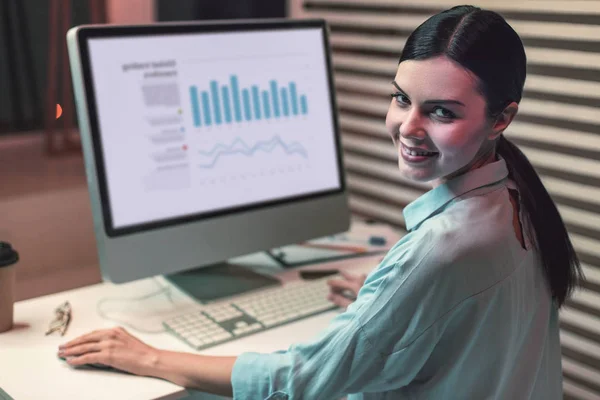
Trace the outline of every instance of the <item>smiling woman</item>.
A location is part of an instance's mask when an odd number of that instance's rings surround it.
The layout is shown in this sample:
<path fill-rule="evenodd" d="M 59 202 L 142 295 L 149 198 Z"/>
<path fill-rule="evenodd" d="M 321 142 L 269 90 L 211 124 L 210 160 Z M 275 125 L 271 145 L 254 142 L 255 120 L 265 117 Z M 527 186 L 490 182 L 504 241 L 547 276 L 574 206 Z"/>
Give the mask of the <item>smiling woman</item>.
<path fill-rule="evenodd" d="M 562 399 L 561 355 L 557 312 L 580 278 L 579 263 L 557 210 L 528 159 L 502 135 L 517 114 L 525 80 L 525 52 L 519 36 L 498 13 L 470 6 L 458 6 L 435 15 L 418 27 L 407 39 L 393 83 L 386 125 L 397 151 L 400 173 L 415 181 L 431 183 L 433 188 L 404 208 L 407 233 L 365 279 L 346 276 L 347 283 L 331 282 L 332 290 L 344 288 L 357 292 L 356 300 L 311 342 L 292 345 L 289 349 L 269 354 L 247 352 L 235 357 L 211 357 L 163 351 L 149 347 L 120 328 L 95 332 L 68 342 L 59 352 L 73 365 L 100 363 L 137 374 L 164 378 L 185 386 L 246 399 L 335 399 L 347 394 L 349 399 Z"/>
<path fill-rule="evenodd" d="M 498 156 L 506 161 L 510 178 L 518 188 L 523 206 L 523 216 L 532 226 L 532 232 L 553 297 L 560 307 L 581 277 L 580 266 L 560 214 L 532 165 L 521 151 L 504 137 L 503 133 L 518 112 L 526 76 L 526 56 L 520 37 L 499 14 L 470 6 L 459 6 L 428 19 L 410 35 L 400 58 L 398 70 L 393 84 L 396 90 L 387 114 L 386 125 L 399 151 L 399 166 L 404 175 L 414 180 L 432 182 L 434 187 L 496 160 Z M 428 155 L 418 155 L 417 151 L 430 151 Z"/>
<path fill-rule="evenodd" d="M 387 114 L 386 125 L 399 151 L 399 166 L 402 173 L 410 179 L 425 182 L 434 181 L 436 185 L 442 183 L 446 177 L 455 175 L 457 171 L 465 172 L 493 159 L 493 147 L 499 131 L 507 126 L 517 110 L 516 103 L 509 109 L 511 113 L 494 132 L 487 119 L 485 112 L 486 100 L 477 90 L 476 82 L 473 74 L 451 59 L 441 55 L 424 60 L 407 60 L 400 63 L 393 85 L 395 91 Z"/>

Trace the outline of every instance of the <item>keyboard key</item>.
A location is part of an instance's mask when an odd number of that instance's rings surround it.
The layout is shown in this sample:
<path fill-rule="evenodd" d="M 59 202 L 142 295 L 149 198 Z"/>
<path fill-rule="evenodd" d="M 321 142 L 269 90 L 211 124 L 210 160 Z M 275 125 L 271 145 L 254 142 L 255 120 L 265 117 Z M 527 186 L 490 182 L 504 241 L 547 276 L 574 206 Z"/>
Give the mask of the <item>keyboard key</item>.
<path fill-rule="evenodd" d="M 233 336 L 231 333 L 224 331 L 223 333 L 217 334 L 218 335 L 212 337 L 216 340 L 214 341 L 219 341 L 231 338 Z"/>

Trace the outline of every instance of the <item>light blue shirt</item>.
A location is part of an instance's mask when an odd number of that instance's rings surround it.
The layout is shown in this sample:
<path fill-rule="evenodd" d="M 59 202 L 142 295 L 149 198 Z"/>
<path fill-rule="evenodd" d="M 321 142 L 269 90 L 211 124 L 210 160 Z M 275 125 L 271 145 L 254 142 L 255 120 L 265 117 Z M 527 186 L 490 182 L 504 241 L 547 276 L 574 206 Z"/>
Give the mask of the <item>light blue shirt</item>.
<path fill-rule="evenodd" d="M 292 345 L 286 350 L 269 354 L 245 353 L 236 360 L 232 374 L 234 399 L 336 399 L 348 394 L 348 400 L 365 399 L 562 399 L 562 377 L 557 308 L 551 297 L 538 256 L 525 233 L 525 250 L 515 233 L 509 189 L 515 187 L 509 179 L 505 161 L 501 159 L 456 178 L 427 192 L 403 209 L 408 232 L 388 253 L 381 263 L 370 273 L 355 302 L 334 318 L 328 327 L 310 342 Z"/>

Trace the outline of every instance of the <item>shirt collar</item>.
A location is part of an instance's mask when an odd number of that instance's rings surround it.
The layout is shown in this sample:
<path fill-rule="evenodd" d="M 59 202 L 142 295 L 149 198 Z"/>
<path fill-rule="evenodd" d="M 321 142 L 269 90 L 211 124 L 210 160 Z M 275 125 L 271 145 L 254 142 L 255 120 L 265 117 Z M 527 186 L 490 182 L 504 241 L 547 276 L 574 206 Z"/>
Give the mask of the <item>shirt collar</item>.
<path fill-rule="evenodd" d="M 456 177 L 428 191 L 406 206 L 403 212 L 407 230 L 410 231 L 419 225 L 455 198 L 475 189 L 496 183 L 504 179 L 508 176 L 508 171 L 505 160 L 499 156 L 499 160 Z"/>

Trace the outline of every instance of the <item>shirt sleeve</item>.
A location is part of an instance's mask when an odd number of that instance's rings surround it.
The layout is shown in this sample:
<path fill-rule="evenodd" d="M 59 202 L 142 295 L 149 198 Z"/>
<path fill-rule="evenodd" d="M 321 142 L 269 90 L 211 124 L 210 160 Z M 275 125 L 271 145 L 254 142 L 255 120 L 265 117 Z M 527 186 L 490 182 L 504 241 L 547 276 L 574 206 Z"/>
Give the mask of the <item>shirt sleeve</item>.
<path fill-rule="evenodd" d="M 420 246 L 417 253 L 411 243 L 406 243 L 395 249 L 394 256 L 389 256 L 369 275 L 356 300 L 346 311 L 336 316 L 327 328 L 311 342 L 292 345 L 286 350 L 268 354 L 245 353 L 238 357 L 232 373 L 234 399 L 334 399 L 351 393 L 378 392 L 396 389 L 409 383 L 422 367 L 435 347 L 452 313 L 429 309 L 430 314 L 424 313 L 427 308 L 438 302 L 434 297 L 428 295 L 432 285 L 426 281 L 428 274 L 423 272 L 422 263 L 431 258 L 427 255 L 433 247 L 433 243 Z"/>

